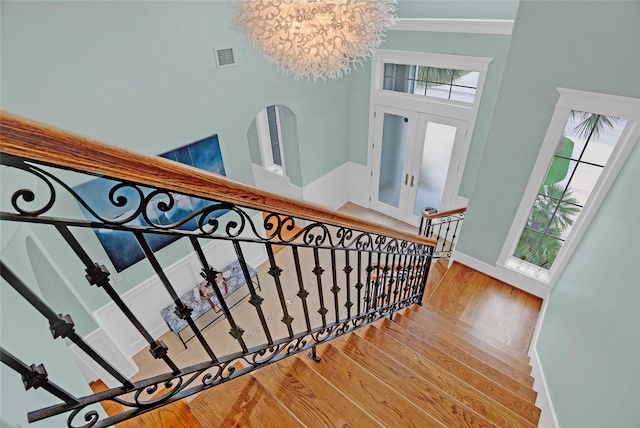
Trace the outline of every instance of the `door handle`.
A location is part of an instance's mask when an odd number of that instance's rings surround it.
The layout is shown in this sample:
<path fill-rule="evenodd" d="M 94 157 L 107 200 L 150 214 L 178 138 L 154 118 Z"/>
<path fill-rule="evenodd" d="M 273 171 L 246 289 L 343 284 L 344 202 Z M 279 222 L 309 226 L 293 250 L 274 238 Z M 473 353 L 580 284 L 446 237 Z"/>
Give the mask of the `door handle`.
<path fill-rule="evenodd" d="M 414 183 L 414 177 L 412 174 L 411 178 L 411 182 L 410 187 L 413 187 Z"/>
<path fill-rule="evenodd" d="M 405 176 L 404 184 L 407 185 L 408 181 L 408 172 Z"/>

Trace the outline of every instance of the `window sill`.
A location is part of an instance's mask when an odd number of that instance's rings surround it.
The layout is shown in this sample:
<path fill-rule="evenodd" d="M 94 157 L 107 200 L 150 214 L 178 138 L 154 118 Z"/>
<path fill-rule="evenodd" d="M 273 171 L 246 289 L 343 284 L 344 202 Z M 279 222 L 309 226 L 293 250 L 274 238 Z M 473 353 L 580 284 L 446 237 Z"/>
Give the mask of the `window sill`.
<path fill-rule="evenodd" d="M 502 264 L 498 264 L 498 265 L 516 272 L 520 274 L 547 285 L 551 285 L 551 276 L 548 270 L 532 264 L 514 257 L 510 257 Z"/>

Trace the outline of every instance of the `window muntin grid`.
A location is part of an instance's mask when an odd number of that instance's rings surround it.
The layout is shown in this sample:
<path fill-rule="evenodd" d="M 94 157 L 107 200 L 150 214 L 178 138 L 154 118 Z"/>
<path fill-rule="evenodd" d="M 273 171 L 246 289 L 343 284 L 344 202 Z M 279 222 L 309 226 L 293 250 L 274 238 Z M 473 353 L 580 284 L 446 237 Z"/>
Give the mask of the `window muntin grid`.
<path fill-rule="evenodd" d="M 550 269 L 597 183 L 626 125 L 628 120 L 577 111 L 572 111 L 555 151 L 554 155 L 527 220 L 513 255 L 518 258 L 545 269 Z"/>
<path fill-rule="evenodd" d="M 412 65 L 385 63 L 384 70 L 383 89 L 416 95 L 455 101 L 472 104 L 475 99 L 480 73 L 476 71 L 460 70 Z"/>

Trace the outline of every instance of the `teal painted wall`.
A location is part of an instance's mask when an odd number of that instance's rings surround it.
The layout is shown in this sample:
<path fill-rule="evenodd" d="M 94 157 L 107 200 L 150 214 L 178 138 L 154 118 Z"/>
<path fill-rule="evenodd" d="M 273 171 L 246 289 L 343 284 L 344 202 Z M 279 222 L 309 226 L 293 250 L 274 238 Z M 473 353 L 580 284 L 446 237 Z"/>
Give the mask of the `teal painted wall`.
<path fill-rule="evenodd" d="M 556 87 L 561 87 L 640 98 L 640 2 L 527 1 L 520 4 L 502 81 L 462 234 L 458 243 L 458 250 L 476 259 L 492 265 L 497 259 L 526 186 L 558 98 Z M 537 348 L 561 428 L 590 427 L 637 427 L 640 423 L 637 404 L 640 400 L 638 363 L 640 352 L 638 278 L 638 193 L 640 154 L 637 146 L 552 292 Z"/>
<path fill-rule="evenodd" d="M 256 55 L 230 27 L 233 12 L 224 2 L 3 2 L 0 27 L 2 55 L 0 86 L 3 109 L 27 117 L 138 152 L 154 155 L 213 134 L 218 133 L 228 178 L 253 185 L 248 132 L 256 114 L 266 106 L 276 104 L 288 107 L 284 119 L 292 143 L 286 157 L 292 182 L 301 187 L 348 161 L 348 80 L 315 83 L 287 78 Z M 57 232 L 43 228 L 33 227 L 37 236 L 92 311 L 108 302 L 104 294 L 91 289 L 86 283 L 81 265 L 70 251 L 65 251 Z M 122 273 L 122 281 L 114 285 L 122 294 L 154 274 L 147 262 L 140 262 Z M 186 242 L 177 242 L 157 253 L 163 265 L 170 265 L 192 251 Z M 216 69 L 213 48 L 234 47 L 238 66 L 222 69 Z M 109 266 L 108 260 L 97 239 L 87 230 L 77 234 L 93 257 Z M 78 213 L 75 202 L 66 203 L 69 212 Z M 2 225 L 4 231 L 11 236 L 11 226 Z M 13 250 L 3 246 L 3 255 Z"/>
<path fill-rule="evenodd" d="M 510 36 L 446 33 L 390 31 L 381 48 L 396 50 L 437 53 L 494 58 L 489 68 L 466 164 L 460 191 L 460 195 L 468 198 L 472 193 L 475 177 L 483 150 L 496 99 L 509 46 Z M 368 119 L 371 66 L 368 62 L 364 68 L 352 74 L 351 80 L 350 97 L 351 103 L 350 112 L 349 157 L 354 162 L 367 165 Z"/>
<path fill-rule="evenodd" d="M 640 37 L 640 3 L 621 1 L 596 2 L 584 1 L 527 1 L 520 4 L 498 97 L 475 182 L 463 231 L 458 242 L 458 251 L 491 265 L 496 262 L 534 165 L 558 98 L 557 87 L 562 87 L 625 96 L 640 97 L 640 58 L 637 54 Z"/>
<path fill-rule="evenodd" d="M 226 2 L 2 2 L 2 103 L 3 109 L 119 146 L 154 155 L 218 132 L 229 178 L 252 184 L 249 149 L 246 133 L 255 115 L 267 105 L 280 104 L 289 107 L 297 117 L 300 143 L 301 184 L 306 185 L 347 160 L 348 80 L 309 82 L 286 77 L 265 62 L 231 29 L 232 11 Z M 213 47 L 233 47 L 238 66 L 218 70 L 215 65 Z M 327 124 L 332 124 L 332 132 L 328 135 Z"/>
<path fill-rule="evenodd" d="M 640 143 L 636 146 L 567 267 L 552 291 L 536 347 L 544 372 L 559 423 L 561 428 L 636 427 L 640 426 L 640 333 L 640 244 L 638 240 L 640 233 L 640 200 L 637 195 L 640 182 Z"/>

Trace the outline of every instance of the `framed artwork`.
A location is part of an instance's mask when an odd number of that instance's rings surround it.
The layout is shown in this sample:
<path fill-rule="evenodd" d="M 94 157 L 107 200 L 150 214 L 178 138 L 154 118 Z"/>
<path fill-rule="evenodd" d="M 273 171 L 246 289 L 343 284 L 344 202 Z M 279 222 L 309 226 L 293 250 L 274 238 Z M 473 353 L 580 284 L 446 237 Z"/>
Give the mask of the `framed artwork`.
<path fill-rule="evenodd" d="M 102 218 L 108 221 L 116 221 L 130 217 L 135 213 L 140 203 L 140 197 L 137 189 L 142 191 L 143 197 L 147 197 L 154 189 L 141 186 L 134 187 L 122 186 L 114 195 L 126 197 L 128 202 L 124 207 L 115 206 L 109 199 L 109 192 L 120 183 L 111 179 L 98 178 L 74 187 L 79 196 Z M 217 134 L 159 155 L 165 158 L 218 174 L 226 175 Z M 129 232 L 105 229 L 93 229 L 97 237 L 117 271 L 121 272 L 144 258 L 144 254 L 133 234 Z M 183 195 L 173 194 L 175 206 L 167 213 L 158 209 L 158 203 L 163 201 L 168 202 L 168 198 L 165 194 L 154 197 L 148 205 L 146 214 L 153 223 L 164 225 L 172 224 L 207 206 L 212 205 L 214 202 Z M 179 239 L 180 237 L 156 234 L 145 234 L 145 238 L 154 252 Z M 195 230 L 197 227 L 198 215 L 176 228 L 182 230 Z M 128 225 L 149 225 L 141 214 L 126 223 Z M 79 206 L 88 220 L 98 220 L 81 205 Z M 220 217 L 227 210 L 220 210 L 209 216 Z"/>

